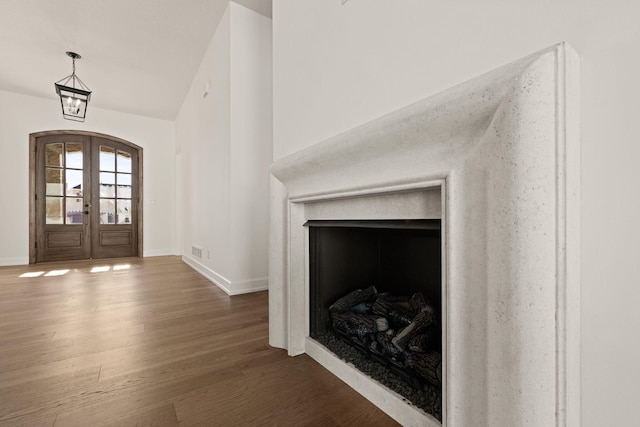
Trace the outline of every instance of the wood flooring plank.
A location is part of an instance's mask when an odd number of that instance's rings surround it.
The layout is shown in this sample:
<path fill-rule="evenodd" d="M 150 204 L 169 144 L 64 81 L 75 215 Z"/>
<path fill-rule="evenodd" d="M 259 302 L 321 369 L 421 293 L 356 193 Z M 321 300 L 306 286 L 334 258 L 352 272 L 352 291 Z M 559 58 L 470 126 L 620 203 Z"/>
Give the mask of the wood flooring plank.
<path fill-rule="evenodd" d="M 285 351 L 268 347 L 268 292 L 260 292 L 230 297 L 176 257 L 156 257 L 48 263 L 27 266 L 0 267 L 0 426 L 120 426 L 153 425 L 172 427 L 192 425 L 329 426 L 378 426 L 397 425 L 387 416 L 307 356 L 289 357 Z M 69 270 L 63 276 L 24 277 L 24 273 L 56 271 Z M 95 272 L 97 266 L 107 271 Z"/>
<path fill-rule="evenodd" d="M 149 376 L 141 372 L 136 374 L 120 376 L 106 381 L 100 381 L 81 404 L 67 406 L 58 416 L 56 424 L 76 423 L 81 421 L 91 424 L 102 419 L 113 419 L 115 414 L 126 414 L 145 409 L 161 403 L 171 402 L 175 396 L 213 384 L 229 382 L 234 382 L 240 378 L 241 374 L 238 370 L 234 369 L 232 364 L 218 366 L 214 370 L 195 376 L 184 376 L 168 375 L 167 377 Z"/>
<path fill-rule="evenodd" d="M 116 420 L 107 420 L 99 422 L 94 426 L 107 427 L 112 426 L 116 427 L 121 426 L 141 426 L 164 427 L 177 427 L 179 426 L 173 404 L 166 404 L 161 406 L 145 410 L 139 413 L 132 414 Z M 56 423 L 56 426 L 63 426 L 62 423 Z M 78 427 L 84 426 L 83 424 L 79 424 Z"/>
<path fill-rule="evenodd" d="M 0 340 L 0 348 L 9 350 L 13 347 L 18 346 L 23 346 L 29 344 L 47 343 L 52 340 L 56 333 L 50 332 L 52 333 L 40 333 L 11 336 L 2 337 Z"/>
<path fill-rule="evenodd" d="M 96 366 L 100 366 L 101 359 L 95 355 L 91 355 L 91 357 L 77 357 L 48 363 L 38 364 L 22 369 L 10 370 L 0 373 L 0 389 L 11 387 L 21 384 L 42 380 L 59 375 L 69 374 Z"/>
<path fill-rule="evenodd" d="M 23 415 L 16 416 L 4 421 L 0 420 L 0 426 L 5 427 L 53 427 L 57 413 L 57 409 L 48 408 L 48 409 L 39 410 Z"/>
<path fill-rule="evenodd" d="M 179 426 L 173 404 L 169 403 L 132 412 L 125 415 L 105 418 L 103 417 L 98 417 L 94 420 L 92 420 L 91 427 L 119 427 L 123 426 L 168 427 L 177 427 Z M 55 423 L 55 427 L 86 427 L 88 421 L 85 417 L 71 418 L 60 417 Z"/>
<path fill-rule="evenodd" d="M 347 392 L 339 397 L 347 402 L 351 400 L 357 402 L 362 399 L 355 391 L 346 387 L 335 377 L 326 375 L 326 371 L 318 365 L 310 364 L 311 359 L 304 355 L 293 358 L 272 358 L 266 353 L 269 363 L 258 363 L 242 370 L 245 375 L 242 380 L 227 384 L 210 386 L 193 392 L 176 400 L 176 409 L 180 426 L 215 425 L 236 425 L 240 426 L 263 425 L 294 426 L 308 424 L 313 425 L 312 421 L 332 419 L 331 425 L 350 425 L 340 424 L 339 419 L 331 417 L 334 411 L 332 405 L 326 405 L 326 400 L 335 394 L 336 390 L 344 388 Z M 362 417 L 363 423 L 359 424 L 357 417 L 348 421 L 353 425 L 365 425 L 364 420 L 371 425 L 387 426 L 398 425 L 365 400 L 369 414 Z M 276 396 L 270 390 L 279 390 Z M 380 418 L 379 422 L 375 423 L 375 418 Z"/>
<path fill-rule="evenodd" d="M 109 379 L 125 375 L 154 375 L 157 379 L 161 373 L 166 371 L 177 373 L 186 365 L 196 363 L 198 367 L 212 365 L 212 368 L 224 367 L 223 362 L 231 361 L 235 362 L 239 360 L 246 348 L 251 349 L 264 346 L 264 338 L 253 338 L 239 343 L 235 337 L 230 335 L 225 339 L 221 339 L 214 342 L 209 340 L 201 344 L 175 347 L 170 349 L 153 352 L 149 351 L 136 355 L 135 359 L 114 360 L 104 362 L 99 381 L 105 381 Z M 156 373 L 150 373 L 154 368 L 161 371 Z"/>
<path fill-rule="evenodd" d="M 68 397 L 78 395 L 97 384 L 100 367 L 99 366 L 68 373 L 57 375 L 40 380 L 22 383 L 0 389 L 0 422 L 6 422 L 11 423 L 16 418 L 28 416 L 44 410 L 54 410 L 65 404 L 68 404 Z"/>

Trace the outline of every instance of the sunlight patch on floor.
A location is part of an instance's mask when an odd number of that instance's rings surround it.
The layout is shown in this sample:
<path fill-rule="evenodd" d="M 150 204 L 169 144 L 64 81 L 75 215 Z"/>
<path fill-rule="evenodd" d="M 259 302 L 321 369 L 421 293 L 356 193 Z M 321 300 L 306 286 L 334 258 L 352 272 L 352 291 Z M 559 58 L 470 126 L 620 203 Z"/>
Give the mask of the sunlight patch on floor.
<path fill-rule="evenodd" d="M 36 272 L 30 272 L 24 273 L 19 276 L 21 278 L 30 278 L 42 276 L 42 275 L 46 273 L 43 271 L 40 271 Z"/>
<path fill-rule="evenodd" d="M 61 270 L 52 270 L 43 275 L 46 277 L 59 276 L 61 276 L 66 274 L 71 270 L 67 269 L 63 269 Z"/>

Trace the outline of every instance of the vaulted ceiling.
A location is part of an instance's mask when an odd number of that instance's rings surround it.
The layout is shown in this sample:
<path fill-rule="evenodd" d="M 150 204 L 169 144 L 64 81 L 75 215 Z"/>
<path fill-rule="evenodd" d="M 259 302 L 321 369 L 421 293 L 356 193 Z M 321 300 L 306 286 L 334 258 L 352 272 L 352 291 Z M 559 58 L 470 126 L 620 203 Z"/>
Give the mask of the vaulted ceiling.
<path fill-rule="evenodd" d="M 229 0 L 82 0 L 0 0 L 0 90 L 56 99 L 54 82 L 71 74 L 72 61 L 64 52 L 73 51 L 83 56 L 76 63 L 76 73 L 93 92 L 90 106 L 170 120 L 175 119 L 185 95 L 222 16 Z M 268 17 L 271 13 L 271 0 L 234 0 Z"/>

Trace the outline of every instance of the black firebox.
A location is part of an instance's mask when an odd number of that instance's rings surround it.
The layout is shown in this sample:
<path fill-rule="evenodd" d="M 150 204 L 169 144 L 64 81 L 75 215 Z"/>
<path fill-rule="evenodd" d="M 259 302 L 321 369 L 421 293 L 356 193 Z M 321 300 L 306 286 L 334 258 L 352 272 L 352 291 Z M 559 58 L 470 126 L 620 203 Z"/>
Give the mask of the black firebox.
<path fill-rule="evenodd" d="M 441 312 L 442 265 L 441 220 L 350 220 L 346 221 L 309 221 L 305 224 L 309 229 L 310 317 L 310 336 L 356 367 L 404 396 L 414 404 L 439 419 L 441 414 L 441 359 L 442 347 Z"/>

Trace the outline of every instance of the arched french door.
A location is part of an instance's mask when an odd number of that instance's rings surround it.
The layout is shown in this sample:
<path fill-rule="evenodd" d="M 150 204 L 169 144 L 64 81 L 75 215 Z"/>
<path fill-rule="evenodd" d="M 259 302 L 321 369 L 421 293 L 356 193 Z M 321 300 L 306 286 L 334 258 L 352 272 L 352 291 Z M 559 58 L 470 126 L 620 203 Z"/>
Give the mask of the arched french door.
<path fill-rule="evenodd" d="M 142 149 L 127 141 L 99 133 L 80 131 L 49 131 L 30 134 L 30 263 L 52 261 L 140 256 L 142 251 Z"/>

